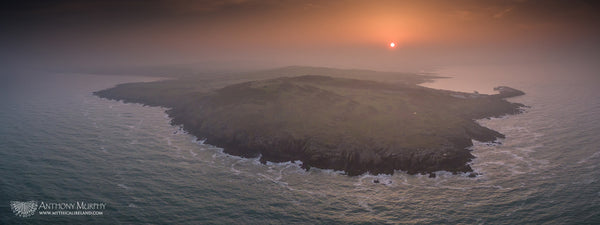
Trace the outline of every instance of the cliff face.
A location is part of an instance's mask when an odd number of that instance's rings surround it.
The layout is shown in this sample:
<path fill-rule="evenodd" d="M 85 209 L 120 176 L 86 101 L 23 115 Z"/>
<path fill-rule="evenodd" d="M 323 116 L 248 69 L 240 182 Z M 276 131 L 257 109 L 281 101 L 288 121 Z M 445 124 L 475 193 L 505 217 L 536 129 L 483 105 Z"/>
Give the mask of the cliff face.
<path fill-rule="evenodd" d="M 503 100 L 502 92 L 498 95 L 481 95 L 471 98 L 458 98 L 454 96 L 461 93 L 430 89 L 410 84 L 390 84 L 370 81 L 319 76 L 301 76 L 290 78 L 279 78 L 231 85 L 209 93 L 187 93 L 163 105 L 172 108 L 166 112 L 173 118 L 172 123 L 183 125 L 184 129 L 197 137 L 206 139 L 205 143 L 224 148 L 225 153 L 247 157 L 261 156 L 261 162 L 271 161 L 276 162 L 302 160 L 304 169 L 313 167 L 346 171 L 348 175 L 358 175 L 366 172 L 391 174 L 395 170 L 403 170 L 410 174 L 427 173 L 442 170 L 454 172 L 468 172 L 473 171 L 467 163 L 474 157 L 466 148 L 472 145 L 471 139 L 482 141 L 492 141 L 504 135 L 476 124 L 473 119 L 518 113 L 520 105 Z M 130 100 L 126 94 L 116 88 L 95 93 L 101 97 Z M 133 101 L 154 103 L 158 101 L 136 99 Z M 503 88 L 511 93 L 518 93 L 515 89 Z"/>

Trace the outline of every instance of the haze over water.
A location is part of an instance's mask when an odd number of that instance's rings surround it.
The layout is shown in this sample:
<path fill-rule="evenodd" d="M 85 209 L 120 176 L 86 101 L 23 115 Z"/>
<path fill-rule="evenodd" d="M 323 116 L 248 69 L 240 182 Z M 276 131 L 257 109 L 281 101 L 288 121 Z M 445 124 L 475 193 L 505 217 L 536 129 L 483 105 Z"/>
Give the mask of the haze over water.
<path fill-rule="evenodd" d="M 120 223 L 235 223 L 241 221 L 252 223 L 543 223 L 597 223 L 600 218 L 600 187 L 599 178 L 600 153 L 597 147 L 597 135 L 600 130 L 600 103 L 597 98 L 597 71 L 579 67 L 571 68 L 578 74 L 566 79 L 557 79 L 563 71 L 545 67 L 526 68 L 514 66 L 512 72 L 527 71 L 520 79 L 513 79 L 506 84 L 528 91 L 525 96 L 509 99 L 530 106 L 527 113 L 479 122 L 506 135 L 501 145 L 475 143 L 473 168 L 482 175 L 476 178 L 439 172 L 437 178 L 408 175 L 400 171 L 393 175 L 349 177 L 332 171 L 313 169 L 307 172 L 294 163 L 260 165 L 257 159 L 244 159 L 223 154 L 220 149 L 198 143 L 194 137 L 183 133 L 176 127 L 170 126 L 163 109 L 100 99 L 90 93 L 122 82 L 148 80 L 143 78 L 82 75 L 48 75 L 47 79 L 22 80 L 11 84 L 11 88 L 2 90 L 3 101 L 0 160 L 2 183 L 1 200 L 73 201 L 77 200 L 102 201 L 108 205 L 105 215 L 96 217 L 42 216 L 19 218 L 11 213 L 8 204 L 1 205 L 2 223 L 75 223 L 79 222 Z M 461 74 L 486 73 L 482 68 L 463 67 L 452 71 L 459 81 Z M 435 81 L 440 88 L 452 79 Z M 497 68 L 487 67 L 487 74 L 496 74 Z M 531 79 L 531 76 L 546 76 L 546 80 Z M 475 91 L 488 86 L 469 86 Z"/>

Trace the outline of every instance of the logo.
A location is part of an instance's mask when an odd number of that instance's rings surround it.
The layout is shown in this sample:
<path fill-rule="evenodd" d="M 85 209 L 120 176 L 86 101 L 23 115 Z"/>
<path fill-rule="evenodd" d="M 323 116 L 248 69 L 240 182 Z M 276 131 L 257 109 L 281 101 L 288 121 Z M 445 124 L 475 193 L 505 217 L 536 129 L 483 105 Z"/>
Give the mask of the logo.
<path fill-rule="evenodd" d="M 10 204 L 12 210 L 15 215 L 22 217 L 28 217 L 34 215 L 34 214 L 38 208 L 38 203 L 35 201 L 28 201 L 24 202 L 18 201 L 11 201 Z"/>
<path fill-rule="evenodd" d="M 69 202 L 46 202 L 42 201 L 38 203 L 38 201 L 10 201 L 10 205 L 12 210 L 15 215 L 23 218 L 32 216 L 36 214 L 44 216 L 99 216 L 104 215 L 103 210 L 106 210 L 106 203 L 100 202 L 87 202 L 83 201 Z"/>
<path fill-rule="evenodd" d="M 46 202 L 42 201 L 38 203 L 38 201 L 10 201 L 10 205 L 12 210 L 15 215 L 23 218 L 32 216 L 36 214 L 44 216 L 99 216 L 104 215 L 103 210 L 106 210 L 106 203 L 100 202 L 87 202 L 83 201 L 69 202 Z"/>

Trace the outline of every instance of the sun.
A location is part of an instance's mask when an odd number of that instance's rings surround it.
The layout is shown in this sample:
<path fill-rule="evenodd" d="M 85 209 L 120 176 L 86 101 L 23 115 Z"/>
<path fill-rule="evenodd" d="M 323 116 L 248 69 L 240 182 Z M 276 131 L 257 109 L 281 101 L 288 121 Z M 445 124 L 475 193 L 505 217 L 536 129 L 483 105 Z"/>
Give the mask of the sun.
<path fill-rule="evenodd" d="M 395 48 L 396 46 L 397 45 L 393 42 L 392 42 L 389 44 L 390 48 Z"/>

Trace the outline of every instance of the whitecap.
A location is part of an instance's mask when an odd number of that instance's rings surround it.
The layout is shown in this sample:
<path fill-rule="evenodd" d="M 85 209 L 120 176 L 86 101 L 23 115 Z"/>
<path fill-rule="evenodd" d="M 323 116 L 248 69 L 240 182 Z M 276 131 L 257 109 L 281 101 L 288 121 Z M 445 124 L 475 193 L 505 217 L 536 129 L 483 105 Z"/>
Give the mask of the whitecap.
<path fill-rule="evenodd" d="M 261 159 L 262 155 L 257 156 L 259 157 L 253 158 L 251 159 L 251 163 L 254 165 L 262 165 L 261 161 L 260 163 L 260 157 Z"/>
<path fill-rule="evenodd" d="M 288 167 L 294 165 L 299 167 L 302 163 L 302 161 L 298 160 L 294 161 L 278 162 L 273 162 L 267 161 L 266 164 L 268 166 L 283 166 Z"/>
<path fill-rule="evenodd" d="M 578 164 L 580 164 L 585 163 L 589 161 L 589 159 L 592 159 L 600 157 L 600 151 L 596 152 L 589 156 L 584 158 L 579 161 L 578 160 Z"/>
<path fill-rule="evenodd" d="M 314 171 L 328 175 L 344 175 L 345 173 L 345 172 L 340 170 L 326 169 L 322 169 L 314 167 L 313 166 L 310 170 L 310 171 Z"/>
<path fill-rule="evenodd" d="M 192 141 L 192 143 L 203 145 L 204 145 L 204 144 L 206 140 L 207 139 L 203 139 L 193 138 Z"/>
<path fill-rule="evenodd" d="M 368 179 L 370 183 L 376 184 L 391 185 L 393 184 L 392 175 L 381 174 L 377 175 L 373 175 L 369 173 L 365 173 L 359 177 L 357 182 L 353 184 L 355 185 L 353 186 L 362 186 L 364 182 L 363 180 Z"/>

